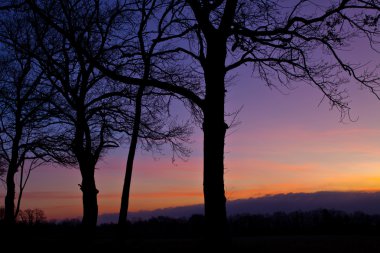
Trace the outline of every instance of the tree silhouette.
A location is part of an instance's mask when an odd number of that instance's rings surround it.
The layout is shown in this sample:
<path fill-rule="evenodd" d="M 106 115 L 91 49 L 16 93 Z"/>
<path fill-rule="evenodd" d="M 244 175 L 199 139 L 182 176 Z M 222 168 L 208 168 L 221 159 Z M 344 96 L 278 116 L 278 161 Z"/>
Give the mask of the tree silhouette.
<path fill-rule="evenodd" d="M 188 156 L 189 151 L 183 144 L 188 142 L 188 137 L 192 131 L 187 121 L 182 126 L 175 122 L 170 122 L 170 113 L 169 111 L 172 94 L 163 93 L 156 89 L 146 88 L 145 85 L 140 85 L 136 93 L 135 104 L 135 113 L 126 167 L 126 171 L 121 200 L 121 205 L 118 223 L 120 225 L 125 225 L 127 221 L 127 216 L 129 201 L 129 196 L 133 167 L 133 163 L 138 139 L 143 142 L 144 149 L 160 148 L 162 144 L 169 144 L 173 153 L 181 158 Z M 132 13 L 134 18 L 130 20 L 131 26 L 128 30 L 132 35 L 130 39 L 123 38 L 132 42 L 128 46 L 136 51 L 129 52 L 131 60 L 128 64 L 137 69 L 142 69 L 140 76 L 143 82 L 149 80 L 150 76 L 168 75 L 162 71 L 162 66 L 176 59 L 170 53 L 166 53 L 160 48 L 167 29 L 171 27 L 171 23 L 176 22 L 174 13 L 180 10 L 182 6 L 175 1 L 157 1 L 141 0 L 137 1 L 131 1 L 131 5 L 136 9 Z M 179 69 L 170 73 L 170 77 L 180 76 Z M 159 11 L 163 11 L 161 15 L 158 15 Z M 167 111 L 167 115 L 163 115 L 165 111 Z"/>
<path fill-rule="evenodd" d="M 19 217 L 20 221 L 23 223 L 30 225 L 39 224 L 47 221 L 45 220 L 47 219 L 43 210 L 36 208 L 38 209 L 30 209 L 20 210 Z"/>
<path fill-rule="evenodd" d="M 34 27 L 35 35 L 38 39 L 40 50 L 30 53 L 36 58 L 56 93 L 49 99 L 54 109 L 53 119 L 66 131 L 58 141 L 63 150 L 73 157 L 81 173 L 82 181 L 79 187 L 83 194 L 83 225 L 90 229 L 96 226 L 98 213 L 97 196 L 98 192 L 95 181 L 95 169 L 97 163 L 106 150 L 118 147 L 121 136 L 120 132 L 124 131 L 129 125 L 129 121 L 133 118 L 127 110 L 119 110 L 124 104 L 128 105 L 127 98 L 129 91 L 118 84 L 106 78 L 94 68 L 94 65 L 89 62 L 72 47 L 67 42 L 65 38 L 53 30 L 49 29 L 39 20 L 35 20 Z M 76 35 L 82 37 L 82 43 L 89 46 L 102 40 L 88 30 L 84 30 Z M 87 18 L 91 18 L 91 14 L 87 12 Z M 81 7 L 87 3 L 83 2 Z"/>
<path fill-rule="evenodd" d="M 177 66 L 181 63 L 193 70 L 201 72 L 204 77 L 204 86 L 200 88 L 198 84 L 178 85 L 175 80 L 169 81 L 153 76 L 146 80 L 120 72 L 116 64 L 105 64 L 83 46 L 79 40 L 34 1 L 26 1 L 32 9 L 61 34 L 103 73 L 114 80 L 141 86 L 158 88 L 187 99 L 199 109 L 204 135 L 204 189 L 206 222 L 208 231 L 207 235 L 215 239 L 228 236 L 225 202 L 226 202 L 224 187 L 224 146 L 226 132 L 229 126 L 225 121 L 225 97 L 227 90 L 225 82 L 227 73 L 242 65 L 251 64 L 255 73 L 269 85 L 288 85 L 293 81 L 302 81 L 318 88 L 327 99 L 331 102 L 331 106 L 340 109 L 343 115 L 350 109 L 346 99 L 347 95 L 341 87 L 344 74 L 348 74 L 352 78 L 376 94 L 376 78 L 365 72 L 361 72 L 341 57 L 337 50 L 346 47 L 346 42 L 358 35 L 363 35 L 368 38 L 370 45 L 377 31 L 380 2 L 374 0 L 362 1 L 346 0 L 323 4 L 303 0 L 284 4 L 279 1 L 249 1 L 227 0 L 206 1 L 200 0 L 187 0 L 183 11 L 177 14 L 178 19 L 182 21 L 183 29 L 172 32 L 176 34 L 183 34 L 183 40 L 179 41 L 177 37 L 172 41 L 168 39 L 167 45 L 177 45 L 169 50 L 184 56 L 183 62 L 177 61 Z M 116 48 L 122 44 L 123 39 L 109 41 L 109 48 Z M 125 57 L 125 62 L 119 61 L 121 65 L 126 64 L 129 57 Z M 202 97 L 200 90 L 205 92 Z M 187 31 L 191 29 L 191 36 Z"/>
<path fill-rule="evenodd" d="M 360 77 L 357 70 L 349 65 L 337 52 L 351 38 L 360 33 L 368 37 L 371 44 L 373 35 L 377 35 L 377 25 L 379 13 L 379 1 L 341 1 L 335 4 L 316 5 L 311 1 L 298 1 L 294 3 L 283 4 L 278 1 L 264 1 L 250 2 L 234 0 L 214 1 L 187 0 L 194 17 L 195 32 L 197 36 L 196 47 L 180 50 L 199 62 L 204 75 L 205 89 L 203 116 L 204 146 L 204 185 L 206 221 L 211 232 L 219 238 L 226 233 L 226 216 L 223 174 L 224 142 L 228 126 L 225 121 L 224 105 L 227 89 L 225 82 L 227 73 L 242 65 L 251 64 L 256 74 L 270 86 L 281 84 L 286 86 L 293 81 L 302 81 L 318 88 L 330 102 L 332 107 L 338 108 L 343 114 L 349 110 L 345 94 L 340 87 L 343 80 L 341 72 L 346 72 L 361 84 L 373 91 L 370 81 L 377 80 L 364 73 Z M 319 9 L 314 13 L 313 8 Z"/>
<path fill-rule="evenodd" d="M 2 54 L 1 55 L 0 92 L 0 146 L 1 150 L 0 154 L 2 163 L 1 169 L 6 172 L 6 187 L 7 191 L 5 199 L 5 222 L 9 224 L 13 224 L 17 216 L 20 206 L 22 194 L 28 180 L 31 171 L 43 163 L 51 159 L 51 151 L 54 145 L 50 140 L 54 136 L 47 111 L 47 98 L 52 94 L 44 81 L 42 72 L 35 63 L 32 58 L 18 49 L 18 45 L 22 44 L 26 48 L 30 50 L 36 50 L 37 46 L 28 30 L 30 26 L 26 19 L 19 13 L 20 16 L 16 15 L 8 15 L 4 14 L 0 21 Z M 14 203 L 16 191 L 15 188 L 15 175 L 20 170 L 19 189 L 19 193 L 16 208 Z M 24 170 L 25 166 L 28 166 L 28 170 Z"/>
<path fill-rule="evenodd" d="M 142 140 L 142 147 L 148 150 L 160 149 L 162 145 L 167 144 L 171 146 L 173 153 L 179 156 L 185 156 L 190 152 L 183 144 L 187 142 L 191 130 L 187 123 L 182 126 L 176 123 L 168 111 L 171 98 L 164 99 L 164 95 L 153 89 L 147 89 L 143 86 L 138 88 L 125 84 L 118 83 L 105 78 L 88 59 L 84 58 L 79 49 L 69 44 L 68 39 L 44 25 L 37 26 L 45 22 L 41 19 L 35 22 L 36 35 L 42 48 L 41 52 L 31 52 L 38 61 L 49 78 L 51 83 L 60 96 L 54 97 L 52 103 L 60 116 L 59 122 L 72 128 L 72 134 L 67 130 L 66 141 L 61 144 L 77 159 L 83 180 L 81 186 L 84 196 L 84 211 L 83 224 L 92 227 L 96 225 L 97 210 L 96 197 L 92 196 L 92 204 L 85 200 L 86 196 L 97 192 L 94 180 L 94 173 L 95 165 L 100 155 L 104 150 L 118 145 L 122 133 L 126 133 L 131 137 L 121 209 L 120 223 L 124 223 L 126 218 L 133 162 L 138 138 Z M 70 32 L 72 36 L 82 36 L 81 46 L 92 52 L 97 52 L 97 57 L 114 65 L 119 60 L 112 56 L 113 51 L 108 48 L 105 42 L 111 37 L 115 39 L 120 34 L 115 34 L 114 26 L 118 24 L 118 15 L 124 12 L 122 6 L 115 9 L 90 2 L 74 5 L 69 2 L 62 6 L 56 1 L 57 8 L 62 8 L 62 12 L 55 12 L 54 16 L 60 19 L 64 26 L 71 27 Z M 120 50 L 129 50 L 130 58 L 128 64 L 119 68 L 119 71 L 129 71 L 137 75 L 150 76 L 150 68 L 139 50 L 140 44 L 134 44 L 139 37 L 134 34 L 129 38 L 133 41 L 115 49 Z M 84 185 L 87 181 L 91 181 L 90 186 L 93 190 L 85 190 Z M 75 136 L 75 140 L 71 140 L 69 136 Z M 105 25 L 107 29 L 100 29 Z"/>

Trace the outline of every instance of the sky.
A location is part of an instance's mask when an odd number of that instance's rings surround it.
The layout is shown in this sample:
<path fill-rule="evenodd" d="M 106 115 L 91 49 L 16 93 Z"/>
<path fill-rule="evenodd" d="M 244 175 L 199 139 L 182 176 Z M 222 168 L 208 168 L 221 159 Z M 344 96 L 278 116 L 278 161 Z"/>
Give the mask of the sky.
<path fill-rule="evenodd" d="M 375 96 L 354 83 L 346 84 L 350 97 L 351 117 L 353 121 L 348 118 L 341 120 L 339 111 L 330 109 L 328 102 L 320 102 L 323 96 L 317 89 L 302 83 L 294 84 L 295 88 L 289 91 L 284 88 L 280 91 L 266 87 L 259 79 L 251 78 L 250 68 L 241 68 L 228 91 L 226 102 L 227 113 L 243 108 L 238 115 L 239 125 L 229 130 L 226 141 L 225 152 L 225 189 L 228 200 L 247 198 L 279 193 L 329 191 L 380 191 L 380 103 Z M 146 210 L 203 203 L 202 186 L 202 131 L 195 127 L 191 145 L 192 155 L 185 161 L 177 160 L 172 164 L 171 154 L 153 154 L 142 151 L 137 152 L 131 188 L 130 211 Z M 32 174 L 25 191 L 21 208 L 42 208 L 49 219 L 58 219 L 82 216 L 81 193 L 78 185 L 81 181 L 79 169 L 65 168 L 50 165 L 36 169 Z M 118 212 L 127 153 L 126 146 L 118 149 L 110 150 L 97 166 L 96 181 L 98 190 L 99 214 Z M 347 58 L 363 63 L 370 62 L 374 66 L 379 56 L 364 49 L 364 44 L 358 42 L 352 45 L 352 50 L 343 53 Z M 1 185 L 0 195 L 3 199 L 5 187 Z"/>

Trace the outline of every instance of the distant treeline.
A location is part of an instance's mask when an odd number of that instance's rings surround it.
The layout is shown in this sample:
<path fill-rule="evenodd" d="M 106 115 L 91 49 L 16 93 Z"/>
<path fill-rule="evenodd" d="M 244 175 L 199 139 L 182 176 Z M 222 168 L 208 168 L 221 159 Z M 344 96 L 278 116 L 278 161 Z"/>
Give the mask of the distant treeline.
<path fill-rule="evenodd" d="M 239 215 L 230 218 L 230 223 L 231 231 L 234 235 L 245 236 L 251 235 L 296 234 L 309 235 L 320 234 L 352 234 L 356 235 L 361 234 L 365 235 L 374 234 L 380 234 L 380 215 L 370 215 L 362 212 L 348 213 L 342 211 L 321 209 L 320 210 L 308 211 L 307 212 L 299 211 L 289 213 L 279 212 L 269 215 Z"/>
<path fill-rule="evenodd" d="M 371 215 L 360 212 L 350 213 L 334 210 L 321 209 L 312 211 L 300 211 L 288 213 L 282 212 L 278 212 L 271 214 L 245 214 L 233 216 L 229 218 L 229 228 L 231 235 L 236 237 L 245 236 L 290 235 L 380 235 L 380 215 Z M 131 237 L 158 238 L 173 237 L 171 238 L 194 237 L 203 237 L 205 229 L 205 219 L 203 215 L 194 215 L 189 218 L 185 218 L 177 219 L 163 216 L 155 217 L 145 220 L 137 220 L 128 223 L 128 228 L 126 236 Z M 54 222 L 39 222 L 34 224 L 22 222 L 18 226 L 24 229 L 29 235 L 30 229 L 35 229 L 49 233 L 54 232 L 59 234 L 74 231 L 73 235 L 81 232 L 81 224 L 80 220 L 72 219 Z M 116 234 L 118 228 L 116 224 L 104 224 L 97 227 L 98 235 L 108 237 Z"/>
<path fill-rule="evenodd" d="M 249 236 L 299 234 L 305 235 L 326 234 L 361 234 L 365 235 L 372 234 L 380 234 L 380 215 L 371 215 L 360 212 L 350 213 L 334 210 L 321 209 L 312 211 L 299 211 L 287 213 L 283 212 L 278 212 L 271 214 L 245 214 L 233 216 L 229 218 L 229 229 L 232 236 Z M 130 223 L 130 230 L 131 235 L 142 235 L 147 236 L 168 235 L 172 236 L 187 235 L 201 235 L 205 231 L 204 226 L 204 216 L 200 215 L 194 215 L 188 219 L 175 219 L 167 217 L 156 217 L 146 220 L 137 221 Z M 110 225 L 102 225 L 106 227 Z"/>

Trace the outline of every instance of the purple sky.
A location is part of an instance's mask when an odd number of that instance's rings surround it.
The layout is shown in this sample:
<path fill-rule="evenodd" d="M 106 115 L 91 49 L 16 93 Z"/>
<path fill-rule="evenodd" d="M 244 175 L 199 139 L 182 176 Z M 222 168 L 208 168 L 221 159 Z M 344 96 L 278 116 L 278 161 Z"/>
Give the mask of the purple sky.
<path fill-rule="evenodd" d="M 238 117 L 241 124 L 229 131 L 226 143 L 225 167 L 226 195 L 229 200 L 277 193 L 298 192 L 311 192 L 323 190 L 342 191 L 354 190 L 371 191 L 380 190 L 380 102 L 366 90 L 361 90 L 359 85 L 352 83 L 346 85 L 350 95 L 351 119 L 358 119 L 353 122 L 346 118 L 341 123 L 339 111 L 331 109 L 326 101 L 319 105 L 322 95 L 317 89 L 301 83 L 294 84 L 293 91 L 282 88 L 282 92 L 266 87 L 260 80 L 251 78 L 250 68 L 241 68 L 228 91 L 227 102 L 227 111 L 232 112 L 244 106 Z M 193 153 L 187 161 L 178 160 L 172 165 L 170 153 L 163 155 L 138 152 L 133 175 L 130 206 L 132 211 L 202 203 L 202 131 L 196 128 L 191 146 Z M 81 194 L 78 185 L 81 181 L 79 171 L 75 169 L 60 168 L 52 166 L 45 166 L 34 171 L 25 192 L 22 208 L 43 208 L 49 218 L 75 217 L 81 215 Z M 100 191 L 99 198 L 99 213 L 118 212 L 127 151 L 125 147 L 110 151 L 99 164 L 96 173 L 97 186 Z M 369 66 L 375 66 L 379 57 L 376 53 L 362 50 L 365 45 L 358 42 L 352 44 L 352 51 L 342 52 L 343 56 L 359 63 L 371 62 Z M 4 196 L 6 188 L 0 187 L 0 195 Z"/>

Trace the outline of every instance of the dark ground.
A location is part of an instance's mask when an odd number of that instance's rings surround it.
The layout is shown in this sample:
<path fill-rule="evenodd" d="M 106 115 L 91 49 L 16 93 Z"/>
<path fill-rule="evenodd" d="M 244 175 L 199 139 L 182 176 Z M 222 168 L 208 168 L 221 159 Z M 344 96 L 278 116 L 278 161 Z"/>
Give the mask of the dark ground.
<path fill-rule="evenodd" d="M 151 253 L 156 252 L 192 252 L 203 252 L 203 241 L 199 239 L 189 238 L 153 238 L 145 239 L 141 238 L 125 239 L 108 238 L 97 237 L 97 239 L 87 241 L 79 243 L 82 236 L 72 239 L 64 237 L 58 238 L 52 238 L 48 236 L 26 240 L 19 237 L 20 241 L 14 240 L 14 242 L 6 245 L 16 252 L 59 252 L 63 251 L 74 252 L 80 251 L 91 252 L 135 252 L 142 253 L 147 252 Z M 380 236 L 330 235 L 318 235 L 312 236 L 293 235 L 289 236 L 263 236 L 241 237 L 233 237 L 231 245 L 231 250 L 224 250 L 231 252 L 245 252 L 268 253 L 274 252 L 293 253 L 371 253 L 380 252 Z"/>
<path fill-rule="evenodd" d="M 2 252 L 133 252 L 143 253 L 166 252 L 194 253 L 207 252 L 237 252 L 268 253 L 274 252 L 291 253 L 380 253 L 380 215 L 368 215 L 361 213 L 348 214 L 332 210 L 318 210 L 310 212 L 276 213 L 271 215 L 242 215 L 229 218 L 230 233 L 232 238 L 229 248 L 224 247 L 218 250 L 205 251 L 204 216 L 195 215 L 188 219 L 175 219 L 164 217 L 158 217 L 147 220 L 136 221 L 128 224 L 128 230 L 120 231 L 116 225 L 102 225 L 92 232 L 83 229 L 78 221 L 70 221 L 58 223 L 19 224 L 11 229 L 0 222 L 0 246 L 8 250 Z"/>
<path fill-rule="evenodd" d="M 195 236 L 152 235 L 121 235 L 109 228 L 98 231 L 95 234 L 91 235 L 77 227 L 75 228 L 64 228 L 60 227 L 50 228 L 42 228 L 28 227 L 15 230 L 11 233 L 5 233 L 2 229 L 1 245 L 7 249 L 12 249 L 13 252 L 129 252 L 148 253 L 160 252 L 164 253 L 169 252 L 191 253 L 203 252 L 204 244 L 204 238 Z M 232 236 L 231 249 L 224 248 L 218 251 L 210 251 L 213 252 L 242 252 L 265 253 L 277 252 L 286 253 L 358 253 L 375 253 L 380 252 L 380 235 L 325 235 L 321 234 L 313 235 L 293 235 L 268 235 Z"/>
<path fill-rule="evenodd" d="M 296 236 L 266 236 L 244 237 L 233 238 L 230 252 L 243 252 L 270 253 L 274 252 L 295 253 L 327 253 L 331 252 L 338 253 L 371 253 L 380 252 L 380 236 L 335 236 L 331 235 L 307 236 Z M 129 240 L 123 241 L 124 245 L 117 246 L 111 242 L 98 242 L 97 250 L 101 248 L 105 250 L 113 249 L 116 250 L 124 249 L 129 252 L 197 252 L 201 252 L 202 248 L 202 242 L 198 240 L 184 239 L 175 239 L 165 238 L 163 239 Z"/>

